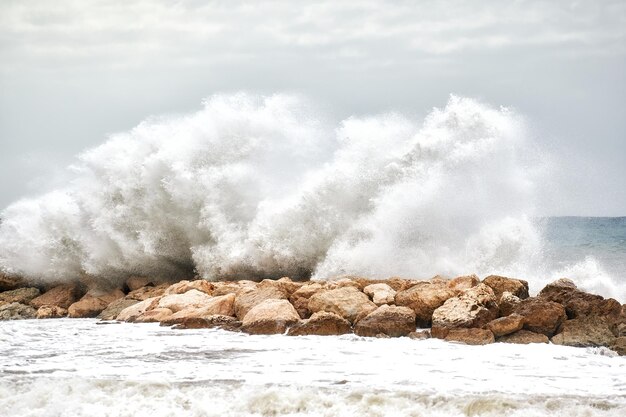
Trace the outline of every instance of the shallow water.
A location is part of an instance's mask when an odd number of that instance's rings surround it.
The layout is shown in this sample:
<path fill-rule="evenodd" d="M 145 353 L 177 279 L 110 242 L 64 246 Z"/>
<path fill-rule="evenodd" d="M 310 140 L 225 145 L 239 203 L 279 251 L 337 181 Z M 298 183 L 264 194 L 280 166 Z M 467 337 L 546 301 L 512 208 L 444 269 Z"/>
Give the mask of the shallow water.
<path fill-rule="evenodd" d="M 29 320 L 0 323 L 0 416 L 213 416 L 338 416 L 422 416 L 578 415 L 623 416 L 626 412 L 626 358 L 616 356 L 606 349 L 581 349 L 550 345 L 493 345 L 476 347 L 431 340 L 361 338 L 353 335 L 330 337 L 253 336 L 216 330 L 174 330 L 151 324 L 98 324 L 96 320 Z"/>

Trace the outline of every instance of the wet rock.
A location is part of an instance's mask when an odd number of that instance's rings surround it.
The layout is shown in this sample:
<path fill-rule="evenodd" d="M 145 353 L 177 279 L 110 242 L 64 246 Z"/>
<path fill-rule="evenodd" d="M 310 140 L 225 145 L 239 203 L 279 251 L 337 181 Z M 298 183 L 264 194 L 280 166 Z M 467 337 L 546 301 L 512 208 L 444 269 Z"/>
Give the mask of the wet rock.
<path fill-rule="evenodd" d="M 621 310 L 621 304 L 613 299 L 605 299 L 599 295 L 591 294 L 581 291 L 569 280 L 562 279 L 549 284 L 540 291 L 538 297 L 548 301 L 559 303 L 565 308 L 568 318 L 572 319 L 589 316 L 596 316 L 616 318 L 620 316 Z"/>
<path fill-rule="evenodd" d="M 549 339 L 546 335 L 526 330 L 519 330 L 519 331 L 498 338 L 497 342 L 506 343 L 520 344 L 541 343 L 548 343 Z"/>
<path fill-rule="evenodd" d="M 524 317 L 525 320 L 524 329 L 543 334 L 549 337 L 555 334 L 556 330 L 567 318 L 565 310 L 561 304 L 532 297 L 521 301 L 519 305 L 514 310 L 514 312 Z"/>
<path fill-rule="evenodd" d="M 354 330 L 356 335 L 372 337 L 380 334 L 384 334 L 393 337 L 405 336 L 414 331 L 416 327 L 415 322 L 415 314 L 412 309 L 406 307 L 390 306 L 385 304 L 381 306 L 356 323 Z"/>
<path fill-rule="evenodd" d="M 609 346 L 616 338 L 609 328 L 609 324 L 606 318 L 596 317 L 584 317 L 578 319 L 568 320 L 563 323 L 560 327 L 557 334 L 552 337 L 551 341 L 555 344 L 561 345 L 582 347 L 601 346 Z"/>
<path fill-rule="evenodd" d="M 164 321 L 165 324 L 170 325 L 181 323 L 188 319 L 195 318 L 203 318 L 214 315 L 227 316 L 234 316 L 234 308 L 235 294 L 230 293 L 226 295 L 216 297 L 212 297 L 199 307 L 191 307 L 180 310 L 173 314 Z"/>
<path fill-rule="evenodd" d="M 436 309 L 440 307 L 449 299 L 458 294 L 456 291 L 448 287 L 447 281 L 436 282 L 434 283 L 426 281 L 419 283 L 408 289 L 397 293 L 395 299 L 396 306 L 402 306 L 410 308 L 415 312 L 417 325 L 424 327 L 430 325 L 433 313 Z"/>
<path fill-rule="evenodd" d="M 615 339 L 610 343 L 609 348 L 617 353 L 622 356 L 626 356 L 626 337 L 622 336 Z"/>
<path fill-rule="evenodd" d="M 454 278 L 447 282 L 447 287 L 458 293 L 468 289 L 476 286 L 480 283 L 480 279 L 475 275 L 470 275 L 466 276 L 461 276 Z"/>
<path fill-rule="evenodd" d="M 299 321 L 299 316 L 295 309 L 287 299 L 266 299 L 249 310 L 242 322 L 242 330 L 251 334 L 283 334 L 289 326 L 293 325 Z"/>
<path fill-rule="evenodd" d="M 287 293 L 282 289 L 277 286 L 266 285 L 262 287 L 245 287 L 237 292 L 234 306 L 235 310 L 235 314 L 238 319 L 242 321 L 250 310 L 257 305 L 267 300 L 274 299 L 287 299 Z"/>
<path fill-rule="evenodd" d="M 493 334 L 490 330 L 475 328 L 455 328 L 448 330 L 444 340 L 451 342 L 458 342 L 470 345 L 482 345 L 494 343 L 495 339 Z"/>
<path fill-rule="evenodd" d="M 81 292 L 79 286 L 76 284 L 66 284 L 64 285 L 56 286 L 43 294 L 31 300 L 30 305 L 37 309 L 45 305 L 53 305 L 68 309 L 67 308 L 81 297 Z"/>
<path fill-rule="evenodd" d="M 511 315 L 515 309 L 520 304 L 521 300 L 520 298 L 507 291 L 505 291 L 500 298 L 498 303 L 499 307 L 499 315 L 503 317 L 506 316 Z"/>
<path fill-rule="evenodd" d="M 203 292 L 195 289 L 193 289 L 181 294 L 175 294 L 165 295 L 159 299 L 158 308 L 168 308 L 174 313 L 185 309 L 196 308 L 200 308 L 207 304 L 211 299 L 212 297 Z"/>
<path fill-rule="evenodd" d="M 37 310 L 36 317 L 38 319 L 46 319 L 61 318 L 66 317 L 68 313 L 67 309 L 61 307 L 44 305 Z"/>
<path fill-rule="evenodd" d="M 150 278 L 141 276 L 130 276 L 125 282 L 126 287 L 128 288 L 130 292 L 137 290 L 143 287 L 152 286 L 156 284 Z"/>
<path fill-rule="evenodd" d="M 136 300 L 123 298 L 114 301 L 107 306 L 97 317 L 102 320 L 115 320 L 121 311 L 128 307 L 129 307 L 140 302 Z"/>
<path fill-rule="evenodd" d="M 0 320 L 9 320 L 28 319 L 32 319 L 36 317 L 36 310 L 30 306 L 24 304 L 13 302 L 14 303 L 5 304 L 0 307 Z"/>
<path fill-rule="evenodd" d="M 509 292 L 517 297 L 521 299 L 525 299 L 529 297 L 528 289 L 529 290 L 527 281 L 494 275 L 486 277 L 482 283 L 492 288 L 498 300 L 504 292 Z"/>
<path fill-rule="evenodd" d="M 524 318 L 517 314 L 513 314 L 508 316 L 499 318 L 487 323 L 486 328 L 492 331 L 495 337 L 499 337 L 516 332 L 522 329 L 524 324 Z"/>
<path fill-rule="evenodd" d="M 121 321 L 126 321 L 131 322 L 141 315 L 145 312 L 153 309 L 157 307 L 160 299 L 160 297 L 152 297 L 154 298 L 149 298 L 132 305 L 124 309 L 120 312 L 116 318 L 116 320 Z"/>
<path fill-rule="evenodd" d="M 160 322 L 164 321 L 174 313 L 168 308 L 156 307 L 156 308 L 144 312 L 135 318 L 134 322 L 139 323 L 147 323 Z"/>
<path fill-rule="evenodd" d="M 445 336 L 447 330 L 455 328 L 480 328 L 496 318 L 499 310 L 493 290 L 484 284 L 483 283 L 462 292 L 459 296 L 448 299 L 443 305 L 435 310 L 432 317 L 432 336 L 441 338 Z"/>
<path fill-rule="evenodd" d="M 147 286 L 131 291 L 125 298 L 131 300 L 143 301 L 147 299 L 152 298 L 159 297 L 163 295 L 165 291 L 170 285 L 166 283 L 155 286 Z"/>
<path fill-rule="evenodd" d="M 20 288 L 8 291 L 0 293 L 0 304 L 11 303 L 17 302 L 23 304 L 29 304 L 31 300 L 41 295 L 39 289 L 35 288 Z"/>
<path fill-rule="evenodd" d="M 297 311 L 301 318 L 305 319 L 311 316 L 311 312 L 308 308 L 309 298 L 314 294 L 324 289 L 321 283 L 312 283 L 304 285 L 295 291 L 289 298 L 289 300 Z"/>
<path fill-rule="evenodd" d="M 410 339 L 419 340 L 423 340 L 428 339 L 432 337 L 431 333 L 429 329 L 420 329 L 422 330 L 417 330 L 412 332 L 407 335 Z"/>
<path fill-rule="evenodd" d="M 19 277 L 6 275 L 0 272 L 0 291 L 6 291 L 13 290 L 25 286 L 23 279 Z"/>
<path fill-rule="evenodd" d="M 109 304 L 116 300 L 124 297 L 124 294 L 119 288 L 110 292 L 102 294 L 94 293 L 88 293 L 78 301 L 70 305 L 68 309 L 68 316 L 72 318 L 88 318 L 95 317 L 101 313 Z"/>
<path fill-rule="evenodd" d="M 293 336 L 318 335 L 339 335 L 351 333 L 352 330 L 350 322 L 336 314 L 322 311 L 315 313 L 308 319 L 300 321 L 288 329 L 288 335 Z"/>
<path fill-rule="evenodd" d="M 191 281 L 185 280 L 181 281 L 170 286 L 164 291 L 164 295 L 183 294 L 191 290 L 196 290 L 204 293 L 208 295 L 212 295 L 214 288 L 214 284 L 202 279 Z"/>
<path fill-rule="evenodd" d="M 374 303 L 379 306 L 385 304 L 391 304 L 395 303 L 395 299 L 396 291 L 394 290 L 388 285 L 384 283 L 378 283 L 376 284 L 371 284 L 364 287 L 363 292 L 371 298 Z"/>
<path fill-rule="evenodd" d="M 241 322 L 234 317 L 221 315 L 211 315 L 213 316 L 189 318 L 185 319 L 180 323 L 173 326 L 173 329 L 203 329 L 218 328 L 230 331 L 239 331 L 241 327 Z"/>
<path fill-rule="evenodd" d="M 308 308 L 312 313 L 323 311 L 329 312 L 337 314 L 353 324 L 358 318 L 363 317 L 378 308 L 366 295 L 355 287 L 351 286 L 346 286 L 335 289 L 317 292 L 309 299 Z"/>

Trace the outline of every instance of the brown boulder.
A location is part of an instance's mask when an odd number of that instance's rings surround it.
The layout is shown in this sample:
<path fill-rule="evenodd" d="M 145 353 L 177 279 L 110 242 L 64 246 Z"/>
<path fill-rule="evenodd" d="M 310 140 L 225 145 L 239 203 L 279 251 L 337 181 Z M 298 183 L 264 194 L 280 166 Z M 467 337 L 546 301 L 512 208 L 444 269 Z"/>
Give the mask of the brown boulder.
<path fill-rule="evenodd" d="M 52 305 L 61 307 L 66 309 L 80 298 L 81 292 L 77 284 L 65 284 L 53 288 L 41 295 L 31 300 L 30 305 L 37 309 L 44 305 Z"/>
<path fill-rule="evenodd" d="M 134 291 L 147 286 L 154 286 L 154 282 L 150 278 L 141 276 L 131 276 L 124 282 L 129 291 Z"/>
<path fill-rule="evenodd" d="M 393 337 L 405 336 L 416 329 L 415 320 L 415 313 L 410 308 L 406 307 L 390 306 L 385 304 L 381 306 L 356 323 L 354 330 L 355 335 L 373 337 L 380 334 L 384 334 Z"/>
<path fill-rule="evenodd" d="M 327 312 L 316 312 L 308 319 L 302 320 L 290 327 L 287 334 L 291 336 L 322 335 L 339 335 L 351 333 L 351 327 L 350 322 L 336 314 Z"/>
<path fill-rule="evenodd" d="M 498 338 L 497 342 L 506 343 L 520 344 L 541 343 L 547 343 L 550 341 L 546 335 L 526 330 L 520 330 L 516 332 L 508 335 Z"/>
<path fill-rule="evenodd" d="M 15 302 L 23 304 L 29 304 L 31 300 L 41 295 L 39 289 L 35 288 L 18 288 L 18 289 L 7 291 L 0 293 L 0 304 L 11 303 Z"/>
<path fill-rule="evenodd" d="M 132 305 L 124 309 L 117 315 L 116 320 L 121 321 L 126 321 L 130 322 L 134 321 L 137 317 L 141 316 L 145 312 L 151 310 L 157 307 L 160 297 L 156 297 L 152 298 L 149 298 Z"/>
<path fill-rule="evenodd" d="M 9 276 L 4 274 L 0 272 L 0 291 L 7 291 L 16 289 L 25 285 L 25 284 L 22 278 L 15 276 Z"/>
<path fill-rule="evenodd" d="M 215 315 L 226 316 L 234 316 L 234 308 L 235 294 L 230 293 L 226 295 L 209 298 L 205 303 L 198 307 L 191 307 L 180 310 L 173 314 L 165 320 L 163 322 L 168 325 L 178 324 L 183 322 L 187 319 L 196 318 L 204 318 Z"/>
<path fill-rule="evenodd" d="M 626 356 L 626 336 L 622 336 L 615 339 L 614 340 L 609 346 L 609 348 L 617 353 L 622 356 Z"/>
<path fill-rule="evenodd" d="M 215 296 L 219 296 L 238 292 L 244 288 L 256 288 L 257 283 L 252 281 L 246 280 L 242 280 L 240 281 L 231 281 L 213 282 L 214 288 L 212 295 Z"/>
<path fill-rule="evenodd" d="M 458 342 L 470 345 L 482 345 L 494 343 L 495 339 L 493 334 L 490 330 L 475 328 L 455 328 L 448 330 L 444 340 L 451 342 Z"/>
<path fill-rule="evenodd" d="M 522 329 L 524 324 L 524 318 L 517 314 L 512 314 L 512 315 L 504 317 L 499 318 L 491 321 L 485 327 L 490 330 L 491 330 L 495 337 L 500 337 L 508 334 L 513 333 Z"/>
<path fill-rule="evenodd" d="M 159 308 L 169 308 L 173 313 L 183 310 L 193 308 L 200 308 L 207 304 L 212 297 L 201 291 L 194 289 L 190 289 L 190 290 L 181 294 L 175 294 L 165 295 L 160 298 L 158 305 Z"/>
<path fill-rule="evenodd" d="M 502 317 L 507 316 L 512 314 L 515 309 L 519 304 L 522 300 L 520 298 L 507 291 L 505 291 L 499 299 L 498 306 L 499 304 L 499 315 Z"/>
<path fill-rule="evenodd" d="M 454 278 L 447 282 L 447 286 L 454 291 L 458 293 L 460 292 L 476 286 L 480 283 L 480 279 L 475 275 L 470 275 L 466 276 L 461 276 Z"/>
<path fill-rule="evenodd" d="M 363 292 L 371 298 L 374 303 L 379 306 L 385 304 L 393 304 L 395 300 L 396 291 L 394 290 L 388 285 L 384 283 L 378 283 L 374 284 L 371 284 L 364 287 Z"/>
<path fill-rule="evenodd" d="M 250 334 L 283 334 L 289 326 L 299 321 L 299 315 L 289 301 L 285 299 L 267 299 L 251 308 L 245 316 L 242 322 L 242 330 Z"/>
<path fill-rule="evenodd" d="M 313 313 L 321 311 L 331 312 L 337 314 L 353 324 L 358 318 L 363 317 L 378 308 L 366 295 L 353 286 L 346 286 L 335 289 L 317 292 L 309 299 L 308 308 Z"/>
<path fill-rule="evenodd" d="M 45 306 L 40 307 L 37 311 L 36 315 L 37 319 L 49 319 L 66 317 L 68 313 L 67 309 L 61 308 L 63 307 L 45 305 Z"/>
<path fill-rule="evenodd" d="M 459 296 L 448 299 L 443 305 L 435 310 L 432 317 L 432 332 L 434 337 L 445 337 L 446 329 L 459 328 L 480 328 L 496 318 L 498 314 L 498 307 L 493 290 L 489 287 L 483 284 L 478 285 L 462 292 Z"/>
<path fill-rule="evenodd" d="M 608 346 L 616 339 L 609 327 L 609 324 L 606 318 L 596 317 L 585 317 L 580 319 L 567 320 L 560 326 L 558 333 L 551 338 L 552 343 L 560 345 L 583 347 L 598 346 Z"/>
<path fill-rule="evenodd" d="M 262 280 L 257 286 L 259 288 L 269 287 L 273 287 L 278 289 L 286 294 L 287 298 L 305 284 L 302 282 L 296 282 L 292 281 L 289 277 L 283 277 L 277 280 L 267 279 Z"/>
<path fill-rule="evenodd" d="M 147 286 L 131 291 L 125 298 L 131 300 L 143 301 L 147 299 L 152 298 L 159 297 L 163 295 L 165 291 L 170 285 L 166 283 L 155 286 Z"/>
<path fill-rule="evenodd" d="M 562 305 L 557 303 L 538 298 L 532 297 L 521 301 L 519 305 L 513 311 L 525 318 L 524 329 L 543 334 L 550 337 L 555 333 L 558 328 L 567 318 L 565 311 Z"/>
<path fill-rule="evenodd" d="M 124 297 L 124 293 L 119 289 L 103 294 L 89 293 L 84 296 L 78 301 L 70 305 L 68 309 L 68 316 L 72 318 L 86 318 L 95 317 L 99 314 L 111 303 L 116 300 Z"/>
<path fill-rule="evenodd" d="M 123 298 L 114 301 L 107 306 L 97 317 L 102 320 L 115 320 L 120 312 L 126 308 L 133 305 L 138 303 L 140 301 L 129 299 Z"/>
<path fill-rule="evenodd" d="M 324 288 L 321 283 L 311 283 L 304 285 L 298 289 L 289 297 L 289 301 L 294 305 L 294 307 L 299 314 L 301 318 L 305 319 L 311 316 L 311 312 L 308 308 L 309 298 L 314 294 L 320 291 Z"/>
<path fill-rule="evenodd" d="M 243 321 L 246 315 L 252 308 L 266 300 L 275 299 L 287 299 L 287 293 L 282 289 L 277 286 L 266 285 L 262 287 L 244 287 L 237 292 L 234 306 L 235 314 L 238 319 Z"/>
<path fill-rule="evenodd" d="M 203 279 L 191 281 L 185 280 L 181 281 L 170 286 L 165 290 L 163 295 L 183 294 L 191 290 L 196 290 L 204 293 L 208 295 L 212 295 L 214 288 L 213 284 Z"/>
<path fill-rule="evenodd" d="M 149 323 L 160 322 L 164 321 L 174 313 L 168 308 L 157 307 L 151 310 L 145 311 L 137 317 L 135 318 L 134 322 L 139 323 Z"/>
<path fill-rule="evenodd" d="M 620 316 L 621 310 L 621 304 L 613 299 L 605 299 L 601 296 L 587 293 L 578 289 L 568 280 L 561 279 L 549 284 L 540 291 L 538 297 L 548 301 L 556 302 L 565 307 L 568 318 L 573 319 L 588 316 L 596 316 L 616 318 Z"/>
<path fill-rule="evenodd" d="M 416 314 L 416 322 L 421 327 L 426 327 L 431 323 L 433 312 L 444 304 L 449 299 L 458 294 L 456 291 L 447 286 L 447 281 L 432 283 L 433 282 L 424 281 L 396 294 L 395 301 L 395 305 L 411 308 Z"/>
<path fill-rule="evenodd" d="M 30 306 L 23 304 L 14 302 L 0 306 L 0 320 L 32 319 L 36 317 L 36 310 Z"/>
<path fill-rule="evenodd" d="M 528 289 L 529 290 L 527 281 L 494 275 L 492 275 L 485 278 L 482 283 L 492 288 L 496 296 L 496 300 L 500 298 L 504 292 L 509 292 L 521 299 L 525 299 L 529 297 Z"/>
<path fill-rule="evenodd" d="M 221 315 L 211 315 L 213 316 L 204 317 L 186 318 L 180 323 L 173 326 L 173 329 L 203 329 L 218 328 L 230 331 L 239 331 L 241 327 L 241 322 L 234 317 Z"/>

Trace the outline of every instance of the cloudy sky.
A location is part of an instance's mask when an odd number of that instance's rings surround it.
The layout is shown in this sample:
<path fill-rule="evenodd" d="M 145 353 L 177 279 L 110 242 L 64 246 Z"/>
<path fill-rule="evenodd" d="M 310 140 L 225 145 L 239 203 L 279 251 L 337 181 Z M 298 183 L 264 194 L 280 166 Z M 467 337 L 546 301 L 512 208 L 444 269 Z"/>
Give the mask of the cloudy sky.
<path fill-rule="evenodd" d="M 623 0 L 553 1 L 273 1 L 261 2 L 169 0 L 1 0 L 0 11 L 0 208 L 21 197 L 36 194 L 62 180 L 64 168 L 78 152 L 103 141 L 109 133 L 127 130 L 149 115 L 182 113 L 198 109 L 202 99 L 214 93 L 245 90 L 258 93 L 287 92 L 301 93 L 336 118 L 395 110 L 421 116 L 446 103 L 450 93 L 478 98 L 491 104 L 511 106 L 528 118 L 535 138 L 558 159 L 550 182 L 541 191 L 541 214 L 626 215 L 626 4 Z"/>

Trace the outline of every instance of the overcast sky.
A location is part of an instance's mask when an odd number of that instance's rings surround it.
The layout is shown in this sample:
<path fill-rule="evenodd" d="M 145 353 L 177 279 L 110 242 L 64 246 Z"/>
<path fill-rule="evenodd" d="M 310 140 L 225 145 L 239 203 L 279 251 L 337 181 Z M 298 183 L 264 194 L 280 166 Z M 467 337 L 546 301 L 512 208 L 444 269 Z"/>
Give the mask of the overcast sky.
<path fill-rule="evenodd" d="M 82 150 L 105 140 L 108 134 L 129 129 L 149 115 L 179 113 L 200 109 L 201 99 L 217 92 L 242 90 L 261 93 L 301 92 L 334 118 L 396 110 L 423 116 L 434 106 L 444 106 L 450 93 L 477 98 L 494 105 L 511 106 L 528 118 L 536 139 L 561 160 L 551 181 L 541 191 L 541 214 L 626 215 L 626 1 L 611 1 L 309 1 L 239 2 L 235 1 L 31 0 L 0 0 L 0 208 L 21 196 L 33 195 L 61 180 L 64 167 Z"/>

